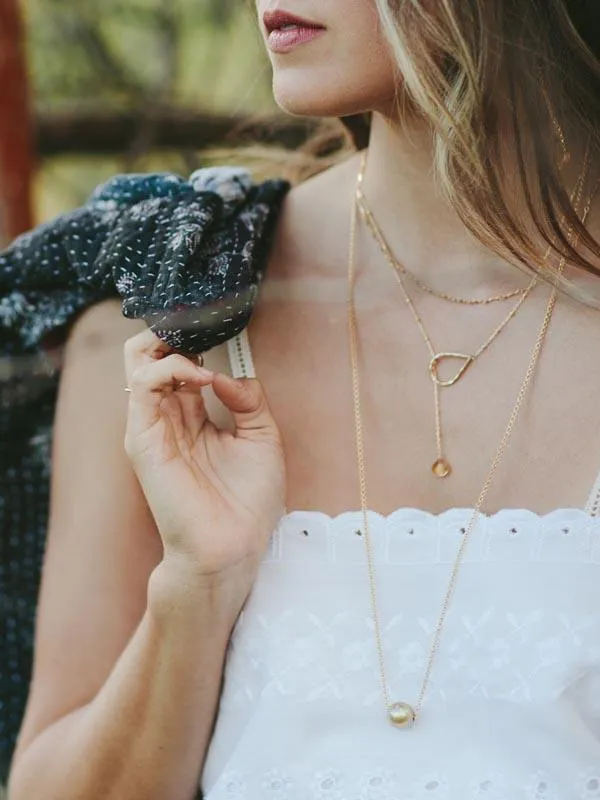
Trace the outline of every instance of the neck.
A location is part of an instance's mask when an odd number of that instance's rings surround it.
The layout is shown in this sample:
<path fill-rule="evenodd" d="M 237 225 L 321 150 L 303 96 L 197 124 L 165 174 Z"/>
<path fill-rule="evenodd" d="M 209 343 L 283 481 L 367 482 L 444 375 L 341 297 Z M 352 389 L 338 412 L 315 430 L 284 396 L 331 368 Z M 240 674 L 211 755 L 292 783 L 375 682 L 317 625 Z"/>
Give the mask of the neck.
<path fill-rule="evenodd" d="M 412 272 L 436 290 L 476 298 L 524 287 L 530 282 L 528 276 L 476 240 L 437 189 L 434 178 L 431 136 L 424 125 L 415 124 L 409 129 L 402 129 L 380 114 L 374 114 L 364 185 L 364 192 L 375 218 L 395 256 Z"/>

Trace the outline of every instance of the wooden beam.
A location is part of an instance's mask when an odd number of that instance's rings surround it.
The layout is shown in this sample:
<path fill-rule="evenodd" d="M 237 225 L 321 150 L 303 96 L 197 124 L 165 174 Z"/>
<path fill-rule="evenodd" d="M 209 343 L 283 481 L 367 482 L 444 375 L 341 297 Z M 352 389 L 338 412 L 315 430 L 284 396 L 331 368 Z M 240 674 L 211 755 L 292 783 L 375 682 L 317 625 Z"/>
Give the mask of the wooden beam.
<path fill-rule="evenodd" d="M 7 241 L 31 227 L 33 222 L 31 195 L 33 170 L 32 155 L 32 141 L 27 74 L 24 46 L 23 28 L 17 0 L 0 0 L 0 238 Z"/>
<path fill-rule="evenodd" d="M 304 143 L 315 129 L 315 121 L 292 120 L 284 117 L 248 118 L 212 115 L 177 109 L 162 109 L 154 112 L 68 112 L 39 114 L 35 121 L 36 151 L 42 157 L 70 154 L 90 154 L 123 155 L 133 151 L 196 149 L 200 150 L 215 146 L 225 146 L 257 141 L 276 144 L 292 150 Z"/>

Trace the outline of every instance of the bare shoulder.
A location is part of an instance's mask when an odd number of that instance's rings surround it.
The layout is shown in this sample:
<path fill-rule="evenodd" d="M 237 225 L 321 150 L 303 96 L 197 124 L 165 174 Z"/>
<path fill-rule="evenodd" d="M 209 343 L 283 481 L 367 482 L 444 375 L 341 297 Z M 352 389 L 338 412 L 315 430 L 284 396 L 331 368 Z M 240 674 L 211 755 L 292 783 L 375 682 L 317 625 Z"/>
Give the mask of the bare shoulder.
<path fill-rule="evenodd" d="M 284 264 L 295 264 L 309 253 L 312 264 L 317 268 L 320 261 L 329 270 L 333 258 L 339 257 L 339 238 L 347 232 L 352 192 L 358 168 L 358 155 L 354 155 L 292 188 L 284 203 L 272 256 L 272 260 L 278 272 Z"/>
<path fill-rule="evenodd" d="M 117 299 L 109 299 L 93 305 L 84 311 L 77 319 L 72 326 L 66 346 L 71 350 L 93 352 L 98 352 L 106 347 L 117 346 L 146 328 L 145 323 L 141 320 L 132 320 L 124 317 L 121 308 L 121 301 Z"/>

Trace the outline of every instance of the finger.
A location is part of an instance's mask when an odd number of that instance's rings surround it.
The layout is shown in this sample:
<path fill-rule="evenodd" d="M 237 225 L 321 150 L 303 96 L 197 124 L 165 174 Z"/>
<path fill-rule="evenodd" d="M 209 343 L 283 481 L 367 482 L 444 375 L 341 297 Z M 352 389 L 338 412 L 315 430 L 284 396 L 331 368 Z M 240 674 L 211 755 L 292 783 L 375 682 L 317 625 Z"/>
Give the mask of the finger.
<path fill-rule="evenodd" d="M 276 427 L 260 382 L 255 379 L 236 379 L 221 373 L 216 373 L 212 385 L 213 390 L 218 398 L 232 413 L 237 431 L 255 431 L 263 429 L 271 432 Z"/>
<path fill-rule="evenodd" d="M 171 354 L 160 360 L 144 365 L 136 367 L 131 377 L 129 388 L 133 398 L 139 398 L 144 397 L 153 403 L 160 403 L 161 398 L 166 394 L 172 393 L 182 384 L 191 389 L 209 385 L 214 380 L 214 373 L 208 369 L 194 365 L 185 356 L 178 354 Z"/>
<path fill-rule="evenodd" d="M 149 328 L 128 339 L 124 346 L 124 356 L 126 377 L 128 386 L 136 369 L 145 364 L 149 364 L 177 353 L 170 345 L 159 338 Z M 183 354 L 177 354 L 191 363 L 198 363 L 199 359 L 203 360 L 202 356 L 187 356 Z"/>
<path fill-rule="evenodd" d="M 160 339 L 151 331 L 147 329 L 126 340 L 124 347 L 124 355 L 126 375 L 129 383 L 134 372 L 140 365 L 152 362 L 163 358 L 167 355 L 172 352 L 172 348 L 165 342 Z"/>
<path fill-rule="evenodd" d="M 135 453 L 143 436 L 162 420 L 169 420 L 169 425 L 176 423 L 192 429 L 200 427 L 206 422 L 207 416 L 201 389 L 213 382 L 214 374 L 208 370 L 195 366 L 182 355 L 170 355 L 162 360 L 137 368 L 131 378 L 129 409 L 126 428 L 125 445 L 127 451 L 131 456 Z M 175 401 L 175 395 L 186 395 L 178 398 L 178 403 L 165 404 L 165 399 L 171 397 Z M 184 389 L 178 388 L 183 383 Z"/>

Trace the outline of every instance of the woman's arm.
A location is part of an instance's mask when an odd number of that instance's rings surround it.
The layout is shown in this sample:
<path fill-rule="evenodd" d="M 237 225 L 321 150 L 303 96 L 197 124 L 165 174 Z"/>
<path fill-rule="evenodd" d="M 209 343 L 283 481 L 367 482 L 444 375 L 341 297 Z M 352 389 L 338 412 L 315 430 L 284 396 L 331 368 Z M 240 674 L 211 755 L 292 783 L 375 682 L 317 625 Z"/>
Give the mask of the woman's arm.
<path fill-rule="evenodd" d="M 15 757 L 9 783 L 10 800 L 28 800 L 43 796 L 44 800 L 139 800 L 192 800 L 196 797 L 203 763 L 213 726 L 231 620 L 224 614 L 217 595 L 196 592 L 186 585 L 185 577 L 172 573 L 158 579 L 164 586 L 153 600 L 151 588 L 149 606 L 131 640 L 100 691 L 89 703 L 70 712 L 21 745 Z"/>
<path fill-rule="evenodd" d="M 55 422 L 50 523 L 37 620 L 34 670 L 28 705 L 9 780 L 10 800 L 68 800 L 189 799 L 194 798 L 217 707 L 225 650 L 235 618 L 219 589 L 212 592 L 163 559 L 162 541 L 123 445 L 127 413 L 122 343 L 145 326 L 123 319 L 117 301 L 94 306 L 77 323 L 68 342 Z"/>

